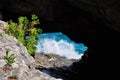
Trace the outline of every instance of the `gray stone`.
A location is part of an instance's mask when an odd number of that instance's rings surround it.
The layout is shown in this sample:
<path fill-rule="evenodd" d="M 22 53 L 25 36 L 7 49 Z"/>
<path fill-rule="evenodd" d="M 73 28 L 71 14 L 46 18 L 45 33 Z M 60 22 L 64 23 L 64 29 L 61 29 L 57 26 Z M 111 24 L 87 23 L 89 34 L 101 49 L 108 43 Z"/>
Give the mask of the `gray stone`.
<path fill-rule="evenodd" d="M 41 80 L 57 80 L 57 79 L 48 75 L 44 73 L 39 71 L 40 70 L 36 70 L 34 66 L 32 68 L 28 67 L 32 65 L 35 63 L 35 59 L 28 53 L 26 47 L 21 44 L 15 37 L 11 36 L 8 36 L 10 35 L 4 33 L 4 23 L 6 24 L 5 22 L 1 23 L 3 22 L 0 22 L 0 30 L 2 30 L 3 34 L 2 32 L 2 36 L 0 36 L 0 79 L 5 80 L 7 80 L 8 77 L 12 75 L 16 75 L 17 76 L 17 80 L 36 80 L 34 79 Z M 15 57 L 15 62 L 11 64 L 11 66 L 6 65 L 7 63 L 5 62 L 5 58 L 4 58 L 6 55 L 6 53 L 9 49 L 9 53 L 7 54 L 12 55 L 16 56 Z"/>
<path fill-rule="evenodd" d="M 19 68 L 19 65 L 15 63 L 11 63 L 13 64 L 11 65 L 13 69 L 15 69 Z"/>
<path fill-rule="evenodd" d="M 69 66 L 74 62 L 79 61 L 76 59 L 67 59 L 58 55 L 52 54 L 48 54 L 36 53 L 35 56 L 36 67 L 41 68 L 46 68 L 57 67 L 61 67 L 65 66 L 68 67 Z"/>
<path fill-rule="evenodd" d="M 0 60 L 0 69 L 2 67 L 6 64 L 5 60 L 1 59 Z"/>

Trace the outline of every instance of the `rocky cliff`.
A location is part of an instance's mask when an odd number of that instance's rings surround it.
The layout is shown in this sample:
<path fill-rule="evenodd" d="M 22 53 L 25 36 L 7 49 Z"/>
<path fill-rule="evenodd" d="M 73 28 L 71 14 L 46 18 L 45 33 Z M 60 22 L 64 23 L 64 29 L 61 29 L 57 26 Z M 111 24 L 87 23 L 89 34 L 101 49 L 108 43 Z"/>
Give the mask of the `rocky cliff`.
<path fill-rule="evenodd" d="M 38 70 L 36 70 L 34 66 L 35 62 L 34 58 L 28 54 L 28 53 L 25 47 L 15 38 L 6 34 L 5 35 L 4 28 L 7 24 L 6 22 L 0 21 L 0 80 L 8 80 L 7 78 L 13 75 L 16 75 L 17 76 L 17 80 L 60 80 L 62 79 L 57 79 L 46 74 Z M 10 61 L 10 56 L 13 55 L 14 55 L 15 59 L 15 62 L 14 62 L 8 66 L 6 66 L 7 64 L 8 57 L 7 59 L 5 58 L 7 55 L 7 50 L 8 52 L 9 50 L 8 55 Z"/>

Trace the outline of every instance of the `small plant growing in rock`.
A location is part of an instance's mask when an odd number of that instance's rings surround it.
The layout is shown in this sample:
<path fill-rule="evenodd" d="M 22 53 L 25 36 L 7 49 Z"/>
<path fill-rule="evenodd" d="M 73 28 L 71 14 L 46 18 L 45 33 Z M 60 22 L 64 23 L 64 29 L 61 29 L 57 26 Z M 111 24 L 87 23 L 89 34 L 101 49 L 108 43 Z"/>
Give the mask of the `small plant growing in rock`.
<path fill-rule="evenodd" d="M 32 56 L 34 54 L 36 50 L 36 46 L 38 37 L 38 34 L 42 33 L 42 29 L 40 28 L 36 28 L 35 25 L 40 24 L 38 17 L 37 17 L 34 13 L 31 18 L 31 21 L 28 20 L 27 17 L 24 17 L 22 16 L 18 18 L 18 23 L 16 23 L 11 20 L 8 22 L 9 26 L 9 28 L 8 26 L 5 30 L 6 33 L 17 38 L 27 49 L 29 54 L 30 53 Z"/>
<path fill-rule="evenodd" d="M 15 62 L 15 57 L 12 53 L 12 55 L 9 55 L 9 51 L 6 51 L 6 56 L 4 58 L 7 64 L 5 66 L 4 64 L 3 70 L 6 72 L 11 70 L 11 64 Z"/>
<path fill-rule="evenodd" d="M 6 51 L 6 56 L 3 58 L 5 59 L 7 64 L 10 65 L 15 62 L 15 57 L 12 53 L 12 55 L 9 55 L 9 51 Z"/>

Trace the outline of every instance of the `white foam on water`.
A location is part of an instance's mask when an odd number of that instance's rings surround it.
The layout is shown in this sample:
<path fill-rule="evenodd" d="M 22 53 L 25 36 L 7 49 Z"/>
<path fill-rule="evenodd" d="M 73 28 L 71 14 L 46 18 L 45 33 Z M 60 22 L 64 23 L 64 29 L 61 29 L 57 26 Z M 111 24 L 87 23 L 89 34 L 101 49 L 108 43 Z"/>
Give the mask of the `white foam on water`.
<path fill-rule="evenodd" d="M 40 53 L 51 54 L 55 54 L 59 55 L 68 59 L 80 59 L 83 54 L 81 52 L 81 54 L 75 50 L 75 48 L 73 44 L 72 43 L 68 43 L 68 42 L 62 39 L 59 41 L 57 41 L 53 39 L 46 38 L 42 40 L 39 40 L 38 44 L 37 45 L 37 51 L 35 52 Z"/>

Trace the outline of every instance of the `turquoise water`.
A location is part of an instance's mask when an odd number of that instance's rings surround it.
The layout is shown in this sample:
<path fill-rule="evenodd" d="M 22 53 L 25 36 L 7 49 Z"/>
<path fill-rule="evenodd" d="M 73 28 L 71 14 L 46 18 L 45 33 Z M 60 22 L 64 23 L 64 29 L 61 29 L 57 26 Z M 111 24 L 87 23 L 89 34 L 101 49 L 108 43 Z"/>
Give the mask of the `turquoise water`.
<path fill-rule="evenodd" d="M 55 54 L 59 55 L 63 57 L 65 57 L 69 59 L 77 59 L 81 58 L 81 57 L 85 52 L 86 50 L 87 52 L 88 47 L 86 46 L 82 43 L 77 43 L 73 41 L 66 35 L 61 32 L 55 32 L 53 33 L 44 33 L 39 35 L 37 47 L 37 52 L 40 53 L 51 54 Z"/>

